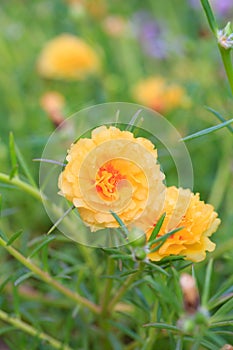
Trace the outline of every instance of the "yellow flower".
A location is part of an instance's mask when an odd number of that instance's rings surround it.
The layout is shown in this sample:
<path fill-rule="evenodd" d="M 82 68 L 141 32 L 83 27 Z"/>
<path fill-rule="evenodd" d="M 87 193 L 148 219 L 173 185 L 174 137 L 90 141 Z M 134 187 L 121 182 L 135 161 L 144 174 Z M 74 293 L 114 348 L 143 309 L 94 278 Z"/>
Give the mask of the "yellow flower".
<path fill-rule="evenodd" d="M 166 215 L 164 222 L 159 233 L 159 237 L 176 228 L 182 227 L 184 228 L 175 233 L 167 239 L 163 245 L 156 251 L 148 254 L 150 260 L 158 261 L 170 255 L 184 255 L 186 259 L 196 262 L 202 261 L 206 255 L 206 251 L 212 251 L 215 249 L 215 245 L 209 238 L 217 229 L 220 223 L 220 219 L 217 218 L 217 214 L 214 210 L 213 206 L 200 201 L 199 194 L 193 194 L 190 190 L 178 189 L 174 186 L 166 189 L 165 204 L 164 211 Z M 154 227 L 152 227 L 147 233 L 147 239 L 149 239 Z"/>
<path fill-rule="evenodd" d="M 166 80 L 161 77 L 151 77 L 138 82 L 134 88 L 133 93 L 134 98 L 137 102 L 155 110 L 161 113 L 165 113 L 179 107 L 188 107 L 190 103 L 189 99 L 186 95 L 185 90 L 180 86 L 176 84 L 168 84 Z"/>
<path fill-rule="evenodd" d="M 118 215 L 125 225 L 131 225 L 146 229 L 152 221 L 152 217 L 157 217 L 162 210 L 165 187 L 163 183 L 164 176 L 161 172 L 157 160 L 157 152 L 150 141 L 142 137 L 135 138 L 132 132 L 126 131 L 122 131 L 115 127 L 111 127 L 101 126 L 92 131 L 91 138 L 81 138 L 74 144 L 72 144 L 66 159 L 68 163 L 63 171 L 60 175 L 58 185 L 60 189 L 60 194 L 70 201 L 77 207 L 81 217 L 85 224 L 93 231 L 107 227 L 117 227 L 119 226 L 111 213 L 111 211 Z"/>
<path fill-rule="evenodd" d="M 95 52 L 86 42 L 79 38 L 70 34 L 62 34 L 47 43 L 43 49 L 39 57 L 38 62 L 38 71 L 40 75 L 46 78 L 59 79 L 66 79 L 70 80 L 81 79 L 85 78 L 89 74 L 97 72 L 99 67 L 99 60 L 97 55 Z"/>

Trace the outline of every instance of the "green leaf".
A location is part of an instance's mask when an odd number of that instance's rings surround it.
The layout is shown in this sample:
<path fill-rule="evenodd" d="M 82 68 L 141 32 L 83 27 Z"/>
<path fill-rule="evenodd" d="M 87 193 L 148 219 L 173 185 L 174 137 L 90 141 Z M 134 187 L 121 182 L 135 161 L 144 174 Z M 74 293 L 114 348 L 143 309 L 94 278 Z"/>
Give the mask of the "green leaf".
<path fill-rule="evenodd" d="M 230 276 L 223 284 L 216 294 L 211 298 L 210 302 L 211 306 L 213 302 L 214 303 L 216 299 L 220 298 L 224 298 L 223 294 L 228 294 L 232 292 L 233 292 L 233 276 Z"/>
<path fill-rule="evenodd" d="M 172 331 L 180 333 L 182 331 L 176 326 L 164 323 L 147 323 L 149 324 L 144 324 L 143 327 L 151 327 L 159 329 L 165 329 L 169 331 Z"/>
<path fill-rule="evenodd" d="M 0 332 L 0 336 L 6 333 L 17 329 L 15 326 L 4 326 L 6 327 L 1 327 Z"/>
<path fill-rule="evenodd" d="M 119 329 L 122 333 L 127 335 L 133 339 L 137 340 L 141 342 L 142 340 L 140 336 L 132 330 L 125 325 L 125 324 L 111 320 L 109 320 L 109 323 L 114 327 Z"/>
<path fill-rule="evenodd" d="M 13 283 L 12 293 L 13 295 L 12 300 L 12 304 L 13 310 L 15 314 L 19 319 L 20 317 L 20 298 L 19 296 L 18 289 Z"/>
<path fill-rule="evenodd" d="M 16 155 L 20 165 L 22 168 L 30 184 L 36 188 L 37 188 L 36 182 L 34 181 L 33 176 L 32 176 L 28 166 L 20 150 L 17 145 L 16 143 L 15 145 L 15 149 Z"/>
<path fill-rule="evenodd" d="M 1 218 L 2 206 L 2 196 L 0 192 L 0 216 Z"/>
<path fill-rule="evenodd" d="M 221 306 L 211 318 L 211 320 L 212 322 L 221 321 L 225 320 L 228 313 L 233 310 L 233 296 L 231 299 L 227 301 L 224 305 Z M 230 317 L 232 318 L 233 316 L 231 313 Z"/>
<path fill-rule="evenodd" d="M 221 346 L 222 348 L 223 342 L 223 341 L 221 337 L 220 337 L 211 330 L 212 331 L 208 330 L 205 332 L 205 336 L 206 340 L 211 341 L 211 342 L 219 347 L 218 349 L 220 349 Z"/>
<path fill-rule="evenodd" d="M 0 294 L 2 292 L 4 288 L 7 284 L 12 278 L 12 276 L 7 277 L 1 284 L 0 287 Z"/>
<path fill-rule="evenodd" d="M 8 240 L 8 238 L 5 233 L 1 230 L 0 231 L 0 236 L 6 243 Z"/>
<path fill-rule="evenodd" d="M 179 228 L 173 230 L 154 240 L 155 241 L 150 242 L 150 247 L 152 247 L 152 245 L 156 244 L 160 242 L 162 242 L 159 245 L 154 248 L 150 250 L 151 253 L 157 251 L 164 243 L 168 238 L 177 232 L 183 229 L 183 227 L 179 227 Z"/>
<path fill-rule="evenodd" d="M 64 212 L 64 214 L 59 218 L 49 230 L 47 233 L 47 235 L 50 235 L 58 226 L 62 221 L 75 207 L 73 204 L 69 209 L 68 207 L 68 210 Z"/>
<path fill-rule="evenodd" d="M 172 276 L 173 276 L 174 289 L 173 289 L 175 293 L 175 294 L 177 297 L 179 303 L 180 303 L 181 308 L 182 310 L 183 302 L 183 295 L 180 285 L 180 277 L 177 271 L 174 267 L 171 267 Z"/>
<path fill-rule="evenodd" d="M 16 166 L 11 169 L 11 171 L 9 175 L 9 179 L 11 180 L 18 175 L 18 164 L 16 164 Z"/>
<path fill-rule="evenodd" d="M 9 239 L 7 243 L 7 246 L 9 246 L 22 234 L 23 230 L 20 230 L 18 231 L 12 235 Z"/>
<path fill-rule="evenodd" d="M 9 145 L 10 155 L 12 170 L 12 177 L 10 174 L 10 180 L 13 177 L 18 175 L 18 168 L 16 152 L 15 147 L 14 137 L 12 132 L 10 132 L 9 137 Z"/>
<path fill-rule="evenodd" d="M 103 247 L 99 248 L 105 253 L 110 255 L 113 254 L 121 254 L 119 251 L 119 249 L 111 248 L 101 248 Z"/>
<path fill-rule="evenodd" d="M 202 340 L 201 343 L 201 345 L 210 350 L 220 350 L 219 347 L 220 346 L 217 346 L 211 342 L 204 340 Z M 188 341 L 193 344 L 194 339 L 192 338 L 194 337 L 186 336 L 183 339 L 186 341 Z"/>
<path fill-rule="evenodd" d="M 233 119 L 231 119 L 227 121 L 215 126 L 205 129 L 193 134 L 188 136 L 181 139 L 179 140 L 181 141 L 185 141 L 200 137 L 204 135 L 206 135 L 216 131 L 223 128 L 232 123 L 233 123 Z"/>
<path fill-rule="evenodd" d="M 161 301 L 163 303 L 167 303 L 169 307 L 172 307 L 172 309 L 175 313 L 175 311 L 179 313 L 180 311 L 180 305 L 174 293 L 174 291 L 167 287 L 167 279 L 157 279 L 159 280 L 154 279 L 150 276 L 148 276 L 148 275 L 144 277 L 144 279 L 155 292 L 155 297 L 157 296 Z"/>
<path fill-rule="evenodd" d="M 218 307 L 226 302 L 233 297 L 233 293 L 229 294 L 228 294 L 220 297 L 216 299 L 214 299 L 210 301 L 209 301 L 207 306 L 208 310 L 211 310 L 217 307 Z"/>
<path fill-rule="evenodd" d="M 209 263 L 208 264 L 206 272 L 204 285 L 203 289 L 202 298 L 202 305 L 203 307 L 207 307 L 209 297 L 210 289 L 211 278 L 212 274 L 213 266 L 213 259 L 210 259 Z"/>
<path fill-rule="evenodd" d="M 167 276 L 169 276 L 169 273 L 166 271 L 161 267 L 155 263 L 149 262 L 151 261 L 146 261 L 146 263 L 145 261 L 146 265 L 151 266 L 154 270 L 163 274 Z"/>
<path fill-rule="evenodd" d="M 233 337 L 231 336 L 233 336 L 233 332 L 224 330 L 214 330 L 212 331 L 216 334 L 221 334 L 229 336 Z"/>
<path fill-rule="evenodd" d="M 29 278 L 33 275 L 35 274 L 31 271 L 29 272 L 28 272 L 22 275 L 18 278 L 15 280 L 14 285 L 15 286 L 17 286 L 24 281 Z"/>
<path fill-rule="evenodd" d="M 216 37 L 217 35 L 218 28 L 216 20 L 210 5 L 208 0 L 201 0 L 201 3 L 205 12 L 209 25 L 213 33 L 214 33 Z"/>
<path fill-rule="evenodd" d="M 226 122 L 227 120 L 218 112 L 212 108 L 207 106 L 204 107 L 213 114 L 222 122 Z M 225 126 L 233 133 L 233 127 L 229 125 Z"/>
<path fill-rule="evenodd" d="M 231 319 L 232 320 L 228 320 L 216 322 L 210 323 L 212 324 L 208 327 L 212 328 L 219 327 L 223 327 L 233 325 L 233 320 Z"/>
<path fill-rule="evenodd" d="M 116 254 L 114 254 L 110 256 L 114 259 L 129 260 L 133 260 L 132 256 L 130 255 Z"/>
<path fill-rule="evenodd" d="M 46 237 L 46 239 L 42 242 L 34 249 L 33 250 L 29 256 L 27 257 L 30 258 L 31 258 L 39 252 L 44 246 L 48 244 L 53 240 L 55 239 L 55 236 L 48 236 L 50 237 Z"/>
<path fill-rule="evenodd" d="M 114 212 L 110 210 L 110 212 L 115 219 L 118 223 L 120 225 L 120 229 L 121 228 L 125 238 L 129 238 L 128 237 L 129 232 L 127 228 L 123 222 L 118 215 Z"/>
<path fill-rule="evenodd" d="M 153 230 L 149 239 L 148 242 L 150 242 L 156 239 L 157 236 L 161 228 L 165 218 L 166 214 L 167 213 L 163 213 L 159 219 Z"/>
<path fill-rule="evenodd" d="M 76 265 L 78 262 L 76 258 L 68 251 L 62 251 L 55 249 L 50 249 L 50 253 L 53 259 L 54 258 L 64 262 L 72 265 Z"/>

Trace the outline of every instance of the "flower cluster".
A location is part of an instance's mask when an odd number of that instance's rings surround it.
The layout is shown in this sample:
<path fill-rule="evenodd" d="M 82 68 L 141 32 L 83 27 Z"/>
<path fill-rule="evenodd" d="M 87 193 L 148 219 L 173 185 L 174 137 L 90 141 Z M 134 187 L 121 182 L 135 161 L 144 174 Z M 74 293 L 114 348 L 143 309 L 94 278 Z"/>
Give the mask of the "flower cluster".
<path fill-rule="evenodd" d="M 187 107 L 190 105 L 190 101 L 186 94 L 185 90 L 179 85 L 174 83 L 170 84 L 163 78 L 159 76 L 151 77 L 140 81 L 135 85 L 133 92 L 133 96 L 135 100 L 139 103 L 155 110 L 160 113 L 166 113 L 170 111 L 179 107 Z"/>
<path fill-rule="evenodd" d="M 157 152 L 152 143 L 143 137 L 135 137 L 133 133 L 111 126 L 102 126 L 93 130 L 90 138 L 81 138 L 75 143 L 71 147 L 66 158 L 67 164 L 59 178 L 59 192 L 77 208 L 84 223 L 93 231 L 105 228 L 112 228 L 120 226 L 111 212 L 115 212 L 127 228 L 138 227 L 146 233 L 147 240 L 149 240 L 154 228 L 162 213 L 166 213 L 165 219 L 158 234 L 158 238 L 175 229 L 180 228 L 180 230 L 169 236 L 163 244 L 155 250 L 156 245 L 152 245 L 152 251 L 147 255 L 149 259 L 156 261 L 171 255 L 181 255 L 192 261 L 200 261 L 204 259 L 207 251 L 212 251 L 216 245 L 208 239 L 216 230 L 220 222 L 212 206 L 201 201 L 198 194 L 194 194 L 189 190 L 173 187 L 166 188 L 163 182 L 164 176 L 157 161 Z"/>
<path fill-rule="evenodd" d="M 45 78 L 55 79 L 76 80 L 84 79 L 88 75 L 98 72 L 99 66 L 99 60 L 95 51 L 83 40 L 71 34 L 63 34 L 58 36 L 47 43 L 43 49 L 38 60 L 37 67 L 40 75 Z"/>

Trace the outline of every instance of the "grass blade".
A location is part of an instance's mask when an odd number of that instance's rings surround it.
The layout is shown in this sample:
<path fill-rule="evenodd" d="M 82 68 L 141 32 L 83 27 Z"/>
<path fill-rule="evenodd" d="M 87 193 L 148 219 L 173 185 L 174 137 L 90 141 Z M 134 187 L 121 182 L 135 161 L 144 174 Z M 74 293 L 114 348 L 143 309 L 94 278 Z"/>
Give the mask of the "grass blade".
<path fill-rule="evenodd" d="M 180 139 L 180 141 L 185 141 L 200 137 L 211 133 L 223 128 L 232 123 L 233 123 L 233 119 L 231 119 L 229 120 L 224 122 L 218 125 L 205 129 Z"/>
<path fill-rule="evenodd" d="M 226 122 L 227 120 L 218 112 L 212 108 L 207 106 L 205 108 L 214 115 L 222 122 Z M 233 133 L 233 127 L 230 125 L 225 126 Z"/>
<path fill-rule="evenodd" d="M 6 243 L 8 240 L 8 238 L 5 233 L 1 230 L 0 231 L 0 236 Z"/>
<path fill-rule="evenodd" d="M 6 245 L 9 246 L 22 234 L 23 230 L 20 230 L 18 231 L 11 236 Z"/>
<path fill-rule="evenodd" d="M 10 282 L 12 278 L 12 276 L 10 276 L 6 278 L 0 285 L 0 292 L 2 295 L 2 292 L 7 284 L 8 284 L 9 280 Z"/>
<path fill-rule="evenodd" d="M 12 169 L 9 175 L 9 179 L 11 180 L 18 175 L 18 164 L 15 164 L 17 165 L 13 168 Z"/>
<path fill-rule="evenodd" d="M 170 236 L 183 229 L 183 227 L 178 227 L 180 228 L 177 228 L 167 233 L 162 236 L 159 236 L 161 237 L 154 239 L 156 240 L 151 241 L 149 245 L 150 245 L 150 247 L 153 245 L 158 243 L 162 241 L 162 243 L 164 243 L 166 239 L 170 237 Z M 153 251 L 152 249 L 151 252 Z"/>
<path fill-rule="evenodd" d="M 225 304 L 220 307 L 212 317 L 212 322 L 223 321 L 227 318 L 227 314 L 232 311 L 233 307 L 233 298 L 232 298 L 225 303 Z M 232 319 L 232 315 L 230 315 L 231 320 Z"/>
<path fill-rule="evenodd" d="M 118 223 L 120 225 L 120 229 L 121 228 L 125 238 L 128 239 L 128 236 L 129 232 L 127 228 L 123 222 L 118 215 L 114 212 L 110 210 L 110 212 L 115 219 Z"/>
<path fill-rule="evenodd" d="M 20 165 L 22 168 L 28 180 L 31 185 L 37 188 L 37 185 L 34 179 L 24 158 L 20 150 L 17 145 L 16 143 L 15 146 L 16 155 Z"/>
<path fill-rule="evenodd" d="M 34 273 L 30 271 L 31 272 L 28 272 L 22 275 L 18 278 L 16 280 L 14 283 L 14 286 L 17 286 L 24 281 L 29 278 L 33 275 L 34 275 Z"/>
<path fill-rule="evenodd" d="M 10 178 L 14 178 L 13 177 L 18 175 L 18 168 L 16 152 L 15 147 L 14 137 L 12 132 L 10 132 L 9 137 L 9 147 L 10 155 L 12 170 L 10 176 Z"/>
<path fill-rule="evenodd" d="M 65 212 L 54 224 L 47 233 L 47 235 L 51 234 L 57 227 L 62 221 L 75 207 L 74 205 L 72 206 L 66 211 Z"/>
<path fill-rule="evenodd" d="M 151 235 L 148 241 L 149 242 L 154 241 L 156 238 L 160 230 L 165 218 L 166 214 L 167 213 L 163 213 L 159 219 L 153 230 Z"/>
<path fill-rule="evenodd" d="M 34 249 L 33 250 L 29 256 L 27 257 L 30 258 L 31 258 L 41 250 L 42 248 L 56 238 L 54 237 L 56 236 L 49 236 Z"/>
<path fill-rule="evenodd" d="M 207 307 L 209 297 L 210 287 L 212 273 L 213 267 L 213 259 L 210 259 L 210 260 L 207 267 L 205 281 L 202 296 L 202 305 L 203 307 Z"/>
<path fill-rule="evenodd" d="M 144 324 L 143 327 L 151 327 L 159 329 L 165 329 L 169 331 L 174 331 L 179 333 L 182 331 L 176 326 L 164 323 L 147 323 L 149 324 Z"/>

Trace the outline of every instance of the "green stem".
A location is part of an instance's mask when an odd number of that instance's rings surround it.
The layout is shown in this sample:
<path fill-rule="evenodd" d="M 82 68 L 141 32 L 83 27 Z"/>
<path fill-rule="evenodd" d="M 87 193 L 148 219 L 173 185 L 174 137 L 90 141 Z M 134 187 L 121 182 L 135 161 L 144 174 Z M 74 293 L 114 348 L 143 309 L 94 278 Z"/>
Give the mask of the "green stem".
<path fill-rule="evenodd" d="M 102 316 L 105 317 L 108 311 L 108 307 L 111 294 L 111 292 L 113 285 L 113 278 L 110 277 L 113 275 L 113 274 L 115 270 L 115 264 L 114 260 L 110 257 L 108 257 L 107 274 L 107 279 L 103 296 L 102 301 Z M 109 276 L 110 278 L 108 278 Z"/>
<path fill-rule="evenodd" d="M 224 66 L 226 73 L 231 89 L 232 95 L 233 93 L 233 68 L 231 56 L 231 51 L 230 49 L 226 49 L 220 45 L 218 45 L 221 55 Z"/>
<path fill-rule="evenodd" d="M 18 318 L 13 317 L 1 310 L 0 311 L 0 319 L 3 321 L 8 323 L 12 325 L 18 329 L 23 331 L 31 335 L 49 343 L 53 348 L 58 349 L 68 350 L 72 350 L 73 349 L 68 346 L 64 344 L 45 333 L 39 331 L 30 325 L 24 322 Z"/>
<path fill-rule="evenodd" d="M 70 290 L 61 284 L 46 272 L 45 272 L 31 262 L 30 259 L 25 258 L 25 257 L 14 248 L 10 246 L 7 246 L 7 244 L 1 237 L 0 239 L 0 245 L 3 247 L 13 256 L 20 262 L 36 275 L 43 281 L 54 288 L 67 297 L 72 300 L 76 303 L 80 304 L 86 307 L 96 314 L 100 314 L 100 307 L 87 299 L 81 296 L 77 293 Z"/>
<path fill-rule="evenodd" d="M 139 264 L 139 268 L 138 271 L 130 275 L 124 282 L 121 287 L 115 295 L 110 304 L 109 305 L 108 309 L 109 313 L 114 310 L 114 308 L 117 303 L 125 293 L 135 280 L 141 273 L 144 265 L 142 262 Z"/>
<path fill-rule="evenodd" d="M 41 201 L 44 199 L 45 199 L 38 189 L 25 182 L 21 180 L 17 177 L 13 177 L 11 180 L 8 174 L 0 173 L 0 182 L 2 182 L 16 186 L 23 191 L 24 191 L 40 201 Z"/>

